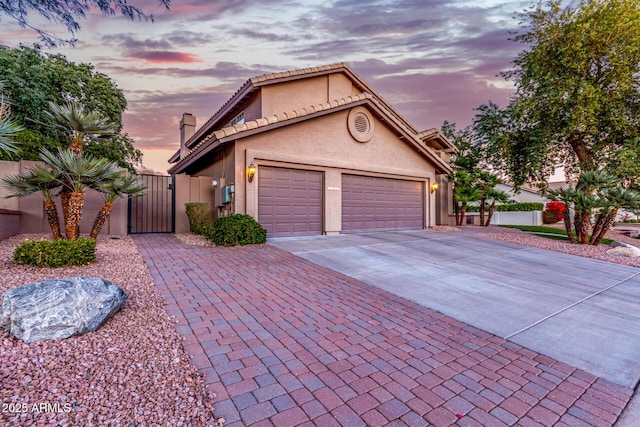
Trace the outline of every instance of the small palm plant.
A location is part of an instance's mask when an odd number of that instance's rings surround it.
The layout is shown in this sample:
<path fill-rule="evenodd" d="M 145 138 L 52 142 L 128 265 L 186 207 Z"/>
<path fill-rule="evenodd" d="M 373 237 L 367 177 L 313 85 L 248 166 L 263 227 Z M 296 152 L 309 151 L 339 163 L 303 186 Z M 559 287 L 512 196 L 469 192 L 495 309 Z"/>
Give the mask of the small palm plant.
<path fill-rule="evenodd" d="M 54 198 L 55 190 L 61 186 L 60 177 L 49 168 L 41 166 L 36 166 L 21 174 L 3 178 L 4 184 L 14 191 L 6 197 L 23 197 L 35 193 L 40 193 L 43 199 L 46 216 L 54 239 L 61 239 L 62 237 L 57 208 Z"/>
<path fill-rule="evenodd" d="M 618 212 L 620 208 L 637 209 L 640 205 L 640 194 L 636 191 L 619 187 L 608 190 L 602 198 L 602 206 L 601 210 L 597 215 L 589 243 L 595 246 L 599 245 L 608 230 L 613 226 Z"/>
<path fill-rule="evenodd" d="M 104 196 L 105 201 L 94 222 L 90 235 L 91 238 L 96 239 L 106 221 L 109 217 L 112 209 L 113 204 L 116 199 L 126 197 L 136 197 L 144 195 L 146 188 L 137 177 L 126 171 L 122 171 L 115 179 L 110 180 L 106 180 L 100 184 L 98 188 Z"/>
<path fill-rule="evenodd" d="M 84 206 L 84 189 L 89 188 L 98 188 L 102 182 L 116 179 L 119 172 L 115 163 L 105 159 L 100 159 L 84 154 L 76 154 L 70 150 L 58 150 L 55 154 L 44 149 L 41 153 L 41 160 L 59 176 L 63 188 L 69 195 L 67 216 L 65 220 L 65 231 L 67 240 L 77 240 Z"/>
<path fill-rule="evenodd" d="M 106 137 L 112 136 L 117 130 L 115 125 L 102 118 L 98 113 L 87 111 L 80 105 L 76 103 L 69 102 L 64 105 L 59 105 L 50 101 L 49 110 L 44 113 L 52 120 L 54 127 L 66 133 L 70 134 L 72 140 L 69 149 L 75 154 L 79 154 L 83 151 L 85 139 L 89 139 L 100 140 Z"/>
<path fill-rule="evenodd" d="M 24 129 L 10 118 L 10 104 L 2 94 L 2 91 L 4 86 L 4 82 L 0 80 L 0 150 L 8 152 L 15 153 L 17 149 L 12 139 L 14 137 Z"/>
<path fill-rule="evenodd" d="M 483 224 L 486 228 L 490 225 L 496 206 L 496 202 L 505 203 L 509 201 L 509 196 L 505 192 L 498 190 L 494 188 L 488 188 L 486 194 L 486 200 L 492 200 L 488 210 L 487 221 Z"/>

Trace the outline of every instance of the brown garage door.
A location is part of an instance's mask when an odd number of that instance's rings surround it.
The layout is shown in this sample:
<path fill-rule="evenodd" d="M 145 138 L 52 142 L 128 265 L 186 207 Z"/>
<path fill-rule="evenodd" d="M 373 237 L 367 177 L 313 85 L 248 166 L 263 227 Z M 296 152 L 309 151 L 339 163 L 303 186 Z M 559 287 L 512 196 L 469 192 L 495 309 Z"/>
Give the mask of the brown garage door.
<path fill-rule="evenodd" d="M 270 237 L 322 234 L 322 200 L 323 178 L 322 172 L 260 166 L 258 172 L 258 220 L 267 231 Z"/>
<path fill-rule="evenodd" d="M 423 229 L 424 208 L 423 195 L 424 191 L 422 182 L 384 178 L 350 175 L 342 175 L 342 232 L 352 232 L 382 230 Z"/>

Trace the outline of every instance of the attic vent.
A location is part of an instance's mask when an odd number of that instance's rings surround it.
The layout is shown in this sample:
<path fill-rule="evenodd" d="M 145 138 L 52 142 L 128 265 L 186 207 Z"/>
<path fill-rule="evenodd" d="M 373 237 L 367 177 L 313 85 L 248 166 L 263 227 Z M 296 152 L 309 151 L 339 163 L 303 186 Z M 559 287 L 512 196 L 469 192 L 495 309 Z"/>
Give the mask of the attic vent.
<path fill-rule="evenodd" d="M 350 111 L 348 118 L 348 128 L 351 135 L 357 142 L 367 142 L 372 138 L 374 129 L 374 124 L 372 116 L 366 108 L 362 107 L 356 107 Z"/>
<path fill-rule="evenodd" d="M 369 122 L 367 118 L 364 114 L 356 114 L 354 121 L 355 125 L 355 127 L 358 133 L 365 133 L 368 131 L 369 127 Z"/>

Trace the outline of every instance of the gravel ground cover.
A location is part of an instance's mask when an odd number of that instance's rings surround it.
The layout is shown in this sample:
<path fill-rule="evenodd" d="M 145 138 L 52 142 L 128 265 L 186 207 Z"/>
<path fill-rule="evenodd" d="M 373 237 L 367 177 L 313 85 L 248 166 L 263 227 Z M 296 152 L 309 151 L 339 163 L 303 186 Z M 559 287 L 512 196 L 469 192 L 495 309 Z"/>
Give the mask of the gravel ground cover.
<path fill-rule="evenodd" d="M 13 249 L 25 239 L 40 239 L 42 235 L 19 235 L 0 242 L 0 293 L 20 285 L 49 278 L 83 276 L 102 277 L 120 286 L 129 296 L 127 306 L 95 332 L 62 340 L 53 340 L 27 344 L 2 332 L 0 347 L 0 400 L 1 404 L 0 425 L 41 426 L 151 426 L 155 425 L 188 426 L 215 425 L 212 401 L 215 396 L 206 390 L 203 378 L 192 364 L 175 329 L 175 321 L 166 313 L 164 300 L 155 289 L 150 275 L 131 238 L 112 239 L 104 237 L 98 239 L 96 262 L 84 267 L 44 268 L 17 265 L 12 259 Z"/>
<path fill-rule="evenodd" d="M 166 313 L 164 300 L 158 293 L 133 241 L 128 237 L 115 239 L 99 237 L 96 261 L 89 266 L 48 269 L 17 265 L 12 259 L 13 249 L 25 239 L 41 239 L 44 235 L 19 235 L 0 242 L 0 293 L 20 285 L 49 278 L 81 276 L 103 277 L 122 287 L 129 295 L 127 306 L 108 321 L 96 332 L 63 340 L 56 340 L 25 344 L 2 332 L 0 347 L 0 400 L 2 406 L 0 425 L 77 426 L 136 426 L 159 425 L 185 426 L 216 425 L 213 408 L 214 395 L 205 388 L 204 379 L 192 364 L 175 329 L 175 321 Z M 466 226 L 460 227 L 440 226 L 433 229 L 442 232 L 465 232 L 480 237 L 498 239 L 523 245 L 640 267 L 640 259 L 607 255 L 608 244 L 595 247 L 548 239 L 517 230 L 493 226 L 487 227 Z M 181 233 L 178 238 L 186 244 L 205 246 L 213 245 L 201 236 Z M 606 237 L 640 246 L 640 240 L 610 231 Z"/>
<path fill-rule="evenodd" d="M 458 227 L 458 231 L 467 232 L 476 236 L 501 240 L 532 247 L 560 252 L 636 267 L 640 267 L 640 258 L 629 258 L 621 256 L 610 255 L 605 252 L 609 249 L 611 249 L 611 245 L 601 244 L 597 246 L 572 244 L 566 241 L 556 240 L 538 236 L 516 229 L 512 229 L 496 226 L 483 227 L 477 226 L 465 226 Z M 610 229 L 606 236 L 607 238 L 640 247 L 640 239 L 630 237 Z M 438 231 L 449 231 L 447 229 Z"/>

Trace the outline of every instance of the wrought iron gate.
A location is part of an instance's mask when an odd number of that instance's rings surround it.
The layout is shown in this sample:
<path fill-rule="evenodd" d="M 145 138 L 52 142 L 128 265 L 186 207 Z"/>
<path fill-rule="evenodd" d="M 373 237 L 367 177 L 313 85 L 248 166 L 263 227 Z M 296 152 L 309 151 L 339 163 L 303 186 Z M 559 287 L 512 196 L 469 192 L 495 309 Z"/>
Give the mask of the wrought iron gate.
<path fill-rule="evenodd" d="M 144 174 L 138 176 L 147 190 L 146 195 L 136 198 L 129 198 L 128 203 L 128 234 L 153 233 L 173 233 L 175 228 L 174 211 L 175 206 L 174 187 L 174 181 L 172 176 L 154 175 L 148 175 Z"/>

